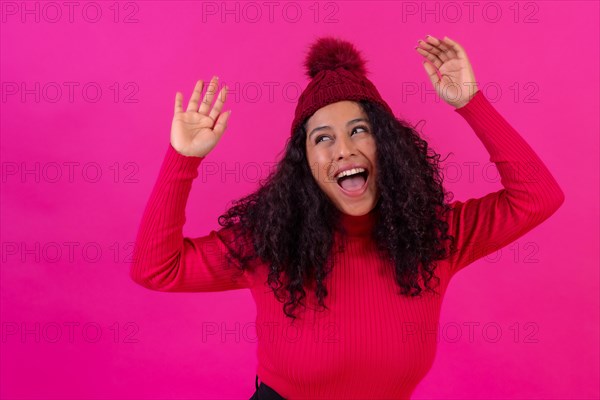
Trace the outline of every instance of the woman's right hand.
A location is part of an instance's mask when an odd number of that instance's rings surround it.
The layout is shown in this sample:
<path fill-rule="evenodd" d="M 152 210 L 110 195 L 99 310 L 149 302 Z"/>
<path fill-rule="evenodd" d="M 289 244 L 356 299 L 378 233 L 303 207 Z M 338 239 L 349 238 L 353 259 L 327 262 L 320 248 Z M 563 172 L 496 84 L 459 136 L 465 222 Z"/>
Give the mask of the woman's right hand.
<path fill-rule="evenodd" d="M 176 93 L 174 116 L 172 123 L 170 141 L 173 148 L 180 154 L 187 156 L 205 157 L 217 144 L 226 129 L 231 110 L 221 113 L 227 94 L 228 89 L 226 85 L 220 92 L 214 106 L 210 109 L 215 94 L 218 86 L 218 77 L 214 76 L 199 107 L 198 103 L 203 90 L 203 80 L 198 80 L 185 112 L 182 107 L 183 96 L 180 92 Z"/>

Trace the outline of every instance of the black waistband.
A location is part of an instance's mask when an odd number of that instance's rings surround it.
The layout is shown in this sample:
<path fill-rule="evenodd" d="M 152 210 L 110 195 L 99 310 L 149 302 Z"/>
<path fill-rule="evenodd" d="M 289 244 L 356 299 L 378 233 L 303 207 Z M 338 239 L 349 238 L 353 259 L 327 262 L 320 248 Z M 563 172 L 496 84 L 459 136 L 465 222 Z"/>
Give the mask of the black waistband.
<path fill-rule="evenodd" d="M 263 382 L 258 383 L 258 375 L 256 375 L 255 382 L 256 391 L 250 399 L 251 400 L 285 400 L 285 398 L 283 397 L 270 387 Z"/>

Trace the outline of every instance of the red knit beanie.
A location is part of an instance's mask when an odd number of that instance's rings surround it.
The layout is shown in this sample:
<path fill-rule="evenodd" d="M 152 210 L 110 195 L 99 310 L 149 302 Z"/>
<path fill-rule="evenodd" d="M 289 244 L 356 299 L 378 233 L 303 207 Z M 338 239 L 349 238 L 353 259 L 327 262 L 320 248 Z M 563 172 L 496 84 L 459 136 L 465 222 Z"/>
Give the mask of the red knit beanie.
<path fill-rule="evenodd" d="M 366 63 L 359 52 L 350 42 L 327 35 L 316 40 L 311 46 L 304 62 L 307 77 L 311 80 L 300 96 L 296 108 L 291 130 L 292 135 L 301 124 L 319 109 L 329 104 L 345 100 L 357 101 L 362 100 L 370 100 L 380 104 L 393 115 L 393 111 L 383 99 L 373 84 L 366 76 L 368 72 L 365 65 Z"/>

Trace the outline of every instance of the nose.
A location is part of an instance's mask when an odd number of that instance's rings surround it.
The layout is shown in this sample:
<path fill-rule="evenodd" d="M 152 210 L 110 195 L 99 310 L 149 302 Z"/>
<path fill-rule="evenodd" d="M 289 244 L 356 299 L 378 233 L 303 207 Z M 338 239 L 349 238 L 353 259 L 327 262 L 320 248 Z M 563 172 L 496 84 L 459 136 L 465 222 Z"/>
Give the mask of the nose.
<path fill-rule="evenodd" d="M 343 134 L 339 136 L 337 141 L 336 154 L 337 160 L 339 160 L 350 157 L 352 155 L 356 155 L 356 148 L 354 143 L 348 135 Z"/>

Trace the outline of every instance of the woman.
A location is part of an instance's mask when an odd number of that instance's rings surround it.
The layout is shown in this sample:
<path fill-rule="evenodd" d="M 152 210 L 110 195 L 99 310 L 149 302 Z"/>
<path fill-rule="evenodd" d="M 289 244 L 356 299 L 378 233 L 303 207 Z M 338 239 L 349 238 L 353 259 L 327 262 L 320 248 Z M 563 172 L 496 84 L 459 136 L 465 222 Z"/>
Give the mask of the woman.
<path fill-rule="evenodd" d="M 476 88 L 473 70 L 464 49 L 456 41 L 428 36 L 415 48 L 425 59 L 424 67 L 439 96 L 470 124 L 499 170 L 503 189 L 480 198 L 447 203 L 436 154 L 411 126 L 397 119 L 366 75 L 365 61 L 351 43 L 332 37 L 319 38 L 311 47 L 305 62 L 310 82 L 299 99 L 285 153 L 275 170 L 257 191 L 236 202 L 218 221 L 223 228 L 198 238 L 182 237 L 186 202 L 199 166 L 224 134 L 231 112 L 223 112 L 228 89 L 224 87 L 211 107 L 219 83 L 214 77 L 200 105 L 203 83 L 199 81 L 184 112 L 181 93 L 177 92 L 170 144 L 140 225 L 131 272 L 132 280 L 149 289 L 163 291 L 219 291 L 249 288 L 257 305 L 258 365 L 254 398 L 408 398 L 430 368 L 436 351 L 439 315 L 444 293 L 452 276 L 466 265 L 511 243 L 551 216 L 564 201 L 564 194 L 542 161 Z M 514 174 L 515 170 L 533 165 L 532 172 Z"/>

